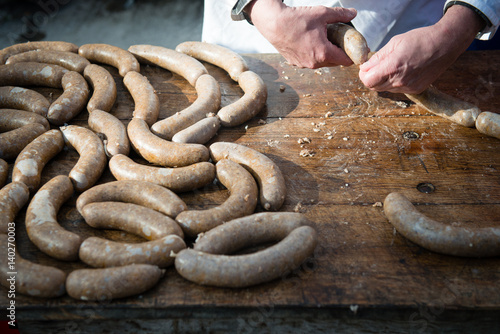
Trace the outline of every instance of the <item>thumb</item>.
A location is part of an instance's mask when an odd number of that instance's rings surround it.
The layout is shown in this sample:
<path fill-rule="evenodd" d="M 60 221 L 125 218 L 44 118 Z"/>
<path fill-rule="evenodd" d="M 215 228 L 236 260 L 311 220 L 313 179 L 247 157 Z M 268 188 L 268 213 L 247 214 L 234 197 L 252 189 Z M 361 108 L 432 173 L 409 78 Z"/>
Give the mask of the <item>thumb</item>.
<path fill-rule="evenodd" d="M 379 64 L 383 56 L 381 52 L 377 52 L 377 53 L 372 54 L 366 62 L 360 65 L 359 69 L 363 72 L 367 72 L 371 69 Z"/>
<path fill-rule="evenodd" d="M 356 17 L 357 13 L 356 9 L 352 8 L 334 7 L 333 8 L 327 7 L 328 9 L 325 14 L 324 18 L 327 23 L 335 23 L 340 22 L 345 23 L 349 22 Z"/>

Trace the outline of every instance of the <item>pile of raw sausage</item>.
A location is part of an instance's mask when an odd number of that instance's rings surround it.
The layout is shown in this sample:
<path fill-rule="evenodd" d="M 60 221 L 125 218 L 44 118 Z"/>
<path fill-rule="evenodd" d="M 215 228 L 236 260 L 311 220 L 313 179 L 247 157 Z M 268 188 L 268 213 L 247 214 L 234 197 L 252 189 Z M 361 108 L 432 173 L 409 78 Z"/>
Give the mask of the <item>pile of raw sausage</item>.
<path fill-rule="evenodd" d="M 135 45 L 126 50 L 106 44 L 87 44 L 79 47 L 69 42 L 32 42 L 10 46 L 0 51 L 0 142 L 0 278 L 5 285 L 8 268 L 7 254 L 15 248 L 14 221 L 21 209 L 27 205 L 25 222 L 28 238 L 42 252 L 60 261 L 80 261 L 89 267 L 67 273 L 57 268 L 33 263 L 15 254 L 17 292 L 32 296 L 55 297 L 66 294 L 81 300 L 106 300 L 139 294 L 153 287 L 161 278 L 166 267 L 174 265 L 180 275 L 197 284 L 227 287 L 246 287 L 278 278 L 295 269 L 313 253 L 317 240 L 316 232 L 303 214 L 279 212 L 286 196 L 285 180 L 277 165 L 265 155 L 253 149 L 232 143 L 220 142 L 206 145 L 221 128 L 240 125 L 254 117 L 267 102 L 267 88 L 260 76 L 250 70 L 242 57 L 226 48 L 201 42 L 182 42 L 175 50 L 149 45 Z M 189 107 L 169 117 L 159 120 L 160 103 L 154 88 L 140 70 L 141 64 L 155 65 L 182 76 L 197 90 L 198 98 Z M 63 228 L 57 221 L 58 210 L 76 193 L 76 208 L 87 224 L 95 229 L 117 229 L 142 237 L 144 243 L 122 243 L 93 236 L 85 239 Z M 205 210 L 190 210 L 178 194 L 211 184 L 216 179 L 229 190 L 230 195 L 221 205 Z M 116 67 L 134 101 L 134 111 L 127 126 L 110 112 L 118 95 L 114 77 L 100 63 Z M 201 61 L 211 63 L 224 69 L 245 93 L 239 100 L 221 108 L 221 95 L 218 82 L 210 75 Z M 80 156 L 68 175 L 59 175 L 41 185 L 41 170 L 65 147 L 76 150 Z M 42 86 L 62 89 L 62 93 L 52 104 L 44 95 L 25 87 Z M 251 254 L 233 255 L 241 248 L 272 241 L 274 245 Z M 89 111 L 88 127 L 67 124 L 85 108 Z M 96 185 L 107 167 L 117 180 Z M 146 166 L 135 161 L 129 156 L 130 148 L 151 164 Z M 186 238 L 196 238 L 193 248 L 187 248 Z M 12 164 L 11 182 L 7 183 L 9 176 L 8 161 Z M 255 213 L 259 204 L 265 212 Z"/>

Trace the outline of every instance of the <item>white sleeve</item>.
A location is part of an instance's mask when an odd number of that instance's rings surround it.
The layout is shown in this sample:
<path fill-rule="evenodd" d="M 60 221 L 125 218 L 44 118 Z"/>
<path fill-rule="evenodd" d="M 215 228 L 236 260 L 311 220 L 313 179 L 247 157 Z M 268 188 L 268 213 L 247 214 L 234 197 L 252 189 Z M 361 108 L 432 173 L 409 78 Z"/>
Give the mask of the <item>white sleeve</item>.
<path fill-rule="evenodd" d="M 496 32 L 500 24 L 500 1 L 496 0 L 461 0 L 459 1 L 447 0 L 444 7 L 444 13 L 450 7 L 456 3 L 465 3 L 469 5 L 476 10 L 477 13 L 485 19 L 487 23 L 484 29 L 478 34 L 477 38 L 481 40 L 488 40 L 492 38 Z"/>

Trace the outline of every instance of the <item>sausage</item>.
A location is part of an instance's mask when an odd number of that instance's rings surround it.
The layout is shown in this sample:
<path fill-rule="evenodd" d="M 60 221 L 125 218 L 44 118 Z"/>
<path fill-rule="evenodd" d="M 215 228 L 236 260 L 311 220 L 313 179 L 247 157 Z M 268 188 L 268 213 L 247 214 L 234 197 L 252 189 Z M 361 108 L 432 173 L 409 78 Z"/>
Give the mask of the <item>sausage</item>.
<path fill-rule="evenodd" d="M 157 240 L 139 243 L 124 243 L 107 240 L 102 238 L 94 237 L 87 238 L 82 244 L 80 251 L 80 259 L 87 264 L 93 267 L 117 267 L 137 263 L 154 265 L 160 268 L 166 268 L 174 263 L 174 259 L 173 255 L 186 248 L 186 244 L 182 238 L 176 235 L 168 235 Z"/>
<path fill-rule="evenodd" d="M 8 58 L 5 64 L 10 64 L 22 62 L 35 62 L 53 64 L 61 66 L 71 71 L 75 71 L 81 73 L 83 72 L 86 66 L 90 64 L 88 60 L 81 56 L 76 53 L 67 51 L 43 50 L 34 50 L 32 51 L 24 52 L 20 54 L 13 55 Z"/>
<path fill-rule="evenodd" d="M 242 124 L 259 113 L 266 103 L 267 99 L 267 88 L 264 82 L 259 75 L 251 71 L 246 71 L 239 75 L 238 84 L 244 92 L 244 94 L 239 100 L 224 107 L 219 110 L 218 115 L 221 121 L 221 124 L 226 127 L 233 127 Z"/>
<path fill-rule="evenodd" d="M 15 44 L 5 48 L 0 51 L 0 64 L 4 64 L 10 56 L 17 54 L 34 50 L 49 50 L 64 51 L 76 53 L 78 50 L 78 46 L 72 43 L 60 41 L 34 41 L 36 42 L 31 42 Z"/>
<path fill-rule="evenodd" d="M 79 269 L 74 271 L 69 274 L 66 280 L 66 289 L 70 297 L 81 300 L 101 301 L 127 297 L 139 294 L 144 292 L 155 286 L 163 274 L 163 271 L 156 266 L 145 264 L 133 264 L 125 266 L 99 269 Z"/>
<path fill-rule="evenodd" d="M 309 224 L 309 220 L 303 214 L 292 212 L 261 212 L 229 221 L 214 228 L 201 235 L 197 239 L 193 247 L 194 250 L 212 254 L 231 254 L 241 249 L 252 246 L 269 242 L 278 241 L 286 237 L 292 230 L 301 226 Z"/>
<path fill-rule="evenodd" d="M 107 160 L 102 142 L 97 135 L 90 130 L 76 125 L 68 125 L 60 128 L 66 144 L 73 148 L 79 153 L 80 157 L 75 165 L 70 171 L 69 176 L 73 183 L 76 191 L 83 192 L 95 184 L 100 177 L 107 164 Z"/>
<path fill-rule="evenodd" d="M 89 113 L 96 109 L 97 109 L 109 112 L 115 103 L 117 95 L 117 91 L 116 84 L 112 75 L 104 67 L 94 64 L 90 64 L 85 68 L 83 73 L 85 78 L 89 83 L 93 90 L 92 95 L 87 104 L 87 109 Z"/>
<path fill-rule="evenodd" d="M 4 133 L 0 133 L 0 159 L 7 159 L 5 160 L 15 159 L 22 150 L 27 145 L 33 140 L 47 130 L 42 124 L 38 123 L 31 123 L 21 127 Z"/>
<path fill-rule="evenodd" d="M 0 66 L 0 82 L 5 86 L 9 85 L 16 86 L 43 86 L 60 89 L 62 86 L 61 81 L 63 76 L 68 70 L 60 66 L 33 62 L 26 62 L 24 63 L 18 63 Z"/>
<path fill-rule="evenodd" d="M 155 123 L 159 115 L 160 105 L 159 99 L 153 87 L 145 76 L 137 72 L 128 72 L 123 79 L 124 84 L 132 96 L 135 106 L 133 113 L 133 117 L 143 119 L 150 126 Z"/>
<path fill-rule="evenodd" d="M 157 164 L 161 166 L 172 167 L 181 167 L 186 166 L 203 161 L 209 161 L 209 153 L 206 146 L 198 144 L 175 143 L 161 138 L 153 134 L 144 120 L 138 118 L 134 118 L 128 123 L 127 131 L 130 141 L 134 150 L 150 163 Z"/>
<path fill-rule="evenodd" d="M 14 181 L 6 185 L 0 189 L 0 234 L 7 234 L 9 225 L 14 221 L 16 216 L 21 209 L 21 208 L 25 206 L 29 200 L 29 191 L 28 187 L 24 184 L 19 182 Z"/>
<path fill-rule="evenodd" d="M 180 131 L 173 136 L 172 139 L 173 142 L 184 143 L 206 144 L 209 140 L 215 136 L 220 127 L 220 119 L 216 116 L 212 116 L 201 120 L 192 125 L 185 129 Z"/>
<path fill-rule="evenodd" d="M 81 112 L 85 107 L 90 93 L 87 82 L 83 76 L 77 72 L 71 71 L 63 75 L 61 83 L 64 91 L 58 98 L 57 100 L 53 102 L 48 111 L 47 116 L 50 123 L 57 125 L 61 125 L 68 122 Z"/>
<path fill-rule="evenodd" d="M 180 212 L 184 211 L 187 207 L 183 200 L 172 191 L 164 187 L 150 182 L 130 180 L 121 180 L 119 181 L 114 181 L 94 186 L 81 194 L 78 198 L 76 204 L 77 211 L 82 213 L 83 207 L 90 203 L 99 202 L 120 202 L 131 203 L 147 207 L 162 213 L 174 219 Z"/>
<path fill-rule="evenodd" d="M 107 64 L 115 67 L 119 70 L 119 74 L 123 77 L 130 71 L 140 72 L 140 65 L 136 58 L 128 51 L 118 47 L 106 44 L 86 44 L 79 47 L 78 54 L 91 61 Z"/>
<path fill-rule="evenodd" d="M 238 81 L 239 75 L 249 69 L 247 63 L 240 55 L 228 48 L 215 44 L 203 42 L 187 41 L 176 46 L 176 51 L 183 53 L 195 58 L 215 65 L 225 70 L 234 81 Z"/>
<path fill-rule="evenodd" d="M 68 200 L 73 194 L 74 190 L 71 180 L 66 175 L 60 175 L 53 178 L 41 187 L 33 197 L 27 208 L 25 223 L 29 239 L 44 253 L 57 259 L 65 261 L 73 261 L 78 259 L 78 251 L 82 241 L 80 236 L 61 227 L 57 221 L 57 214 L 62 204 Z"/>
<path fill-rule="evenodd" d="M 246 287 L 270 281 L 284 276 L 302 264 L 313 252 L 317 243 L 317 233 L 311 226 L 302 226 L 291 231 L 289 235 L 275 245 L 254 253 L 243 255 L 220 255 L 207 253 L 191 249 L 186 249 L 179 252 L 175 259 L 175 267 L 178 273 L 188 280 L 203 285 L 237 288 Z"/>
<path fill-rule="evenodd" d="M 500 139 L 500 114 L 489 112 L 481 112 L 477 118 L 475 124 L 478 131 L 489 136 L 495 137 Z"/>
<path fill-rule="evenodd" d="M 95 108 L 89 115 L 88 120 L 89 127 L 95 132 L 99 134 L 103 134 L 104 136 L 103 144 L 105 152 L 108 157 L 112 157 L 113 155 L 120 154 L 128 155 L 130 150 L 130 145 L 125 125 L 116 117 L 109 113 Z"/>
<path fill-rule="evenodd" d="M 260 203 L 265 210 L 277 211 L 282 205 L 286 196 L 286 188 L 285 181 L 280 169 L 273 161 L 263 154 L 255 150 L 245 146 L 234 143 L 224 142 L 216 142 L 209 147 L 212 160 L 217 161 L 224 159 L 228 159 L 240 164 L 248 170 L 255 178 L 259 186 L 259 197 Z"/>
<path fill-rule="evenodd" d="M 500 255 L 500 227 L 495 227 L 475 228 L 454 226 L 438 222 L 431 219 L 419 212 L 405 196 L 397 192 L 393 192 L 386 196 L 384 203 L 384 212 L 388 220 L 400 234 L 422 247 L 435 252 L 454 256 L 473 257 L 488 257 Z"/>
<path fill-rule="evenodd" d="M 36 123 L 42 124 L 45 130 L 50 130 L 50 125 L 46 118 L 38 114 L 28 111 L 12 109 L 0 109 L 0 132 L 4 132 L 16 129 L 29 124 Z"/>
<path fill-rule="evenodd" d="M 368 60 L 368 55 L 370 50 L 365 39 L 362 34 L 357 31 L 353 26 L 342 23 L 327 24 L 327 36 L 328 40 L 343 50 L 355 64 L 360 65 Z"/>
<path fill-rule="evenodd" d="M 12 180 L 16 182 L 21 182 L 28 186 L 31 193 L 34 193 L 38 188 L 40 184 L 42 171 L 47 162 L 60 152 L 61 152 L 65 144 L 62 134 L 59 130 L 55 129 L 46 132 L 36 138 L 23 149 L 17 157 L 15 161 L 12 173 Z"/>
<path fill-rule="evenodd" d="M 46 116 L 51 103 L 41 94 L 33 90 L 28 89 L 20 87 L 10 86 L 0 87 L 0 107 L 4 108 L 8 108 L 24 110 L 28 111 L 44 116 Z"/>
<path fill-rule="evenodd" d="M 82 209 L 81 212 L 87 224 L 95 228 L 104 229 L 116 229 L 125 231 L 142 237 L 148 240 L 154 240 L 159 239 L 167 235 L 174 234 L 183 237 L 183 232 L 177 223 L 171 218 L 159 212 L 149 208 L 135 204 L 118 202 L 98 202 L 86 204 Z"/>
<path fill-rule="evenodd" d="M 146 45 L 131 45 L 128 49 L 139 61 L 143 63 L 156 65 L 170 71 L 182 76 L 184 78 L 193 86 L 195 86 L 197 80 L 202 74 L 209 74 L 203 64 L 194 58 L 187 55 L 168 48 L 158 46 Z"/>
<path fill-rule="evenodd" d="M 8 164 L 5 160 L 1 159 L 0 160 L 0 189 L 4 186 L 7 180 L 8 176 Z"/>
<path fill-rule="evenodd" d="M 152 132 L 161 137 L 168 140 L 172 139 L 176 133 L 194 124 L 198 121 L 203 119 L 212 113 L 216 113 L 220 109 L 221 98 L 220 87 L 216 80 L 209 74 L 203 74 L 197 79 L 195 87 L 198 95 L 196 100 L 187 108 L 153 124 L 151 128 Z"/>
<path fill-rule="evenodd" d="M 118 180 L 133 180 L 150 182 L 167 188 L 176 193 L 194 190 L 210 184 L 215 179 L 215 168 L 213 164 L 209 162 L 202 162 L 183 167 L 171 168 L 166 168 L 144 165 L 137 163 L 127 156 L 121 154 L 112 157 L 109 162 L 109 167 L 114 177 Z"/>
<path fill-rule="evenodd" d="M 6 235 L 0 235 L 0 253 L 2 256 L 0 259 L 0 280 L 2 285 L 10 289 L 14 283 L 16 293 L 34 297 L 49 298 L 62 296 L 65 292 L 66 273 L 61 270 L 54 267 L 37 264 L 23 258 L 19 255 L 14 241 L 9 241 L 10 237 Z M 11 255 L 13 251 L 14 255 L 14 267 L 10 267 L 10 265 L 7 254 Z"/>
<path fill-rule="evenodd" d="M 180 213 L 176 218 L 176 220 L 187 235 L 191 236 L 195 236 L 202 232 L 205 232 L 227 221 L 253 213 L 257 204 L 258 190 L 257 185 L 251 174 L 237 163 L 226 159 L 222 159 L 216 163 L 216 172 L 218 180 L 229 190 L 230 195 L 222 204 L 213 208 L 204 210 L 187 210 Z"/>

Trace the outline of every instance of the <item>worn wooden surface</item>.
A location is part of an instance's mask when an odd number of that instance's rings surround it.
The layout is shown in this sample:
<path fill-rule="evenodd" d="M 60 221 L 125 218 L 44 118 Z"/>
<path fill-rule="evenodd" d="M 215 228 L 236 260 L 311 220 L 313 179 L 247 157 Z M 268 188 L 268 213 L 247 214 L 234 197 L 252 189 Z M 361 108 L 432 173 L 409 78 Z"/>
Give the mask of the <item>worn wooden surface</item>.
<path fill-rule="evenodd" d="M 300 210 L 310 219 L 319 233 L 319 244 L 312 258 L 290 275 L 266 284 L 244 289 L 228 289 L 204 287 L 186 281 L 171 267 L 157 286 L 140 296 L 110 302 L 92 303 L 74 300 L 67 296 L 49 300 L 16 295 L 16 311 L 21 331 L 34 333 L 33 329 L 44 328 L 44 332 L 81 333 L 118 330 L 123 333 L 147 332 L 162 328 L 177 332 L 228 332 L 254 333 L 336 329 L 340 332 L 372 328 L 376 332 L 431 332 L 446 327 L 451 331 L 471 327 L 484 332 L 498 332 L 500 326 L 496 316 L 500 309 L 500 258 L 474 259 L 445 256 L 422 249 L 397 233 L 385 218 L 382 207 L 376 206 L 392 191 L 402 192 L 424 213 L 442 222 L 464 226 L 492 226 L 500 224 L 500 141 L 428 113 L 412 104 L 402 95 L 370 92 L 359 82 L 356 68 L 300 69 L 288 66 L 278 54 L 265 55 L 246 55 L 250 68 L 261 76 L 267 85 L 269 94 L 266 108 L 255 118 L 239 127 L 221 129 L 213 141 L 230 141 L 249 146 L 265 154 L 278 164 L 285 176 L 288 194 L 282 211 Z M 500 66 L 500 51 L 466 52 L 435 84 L 445 92 L 476 104 L 483 110 L 500 112 Z M 166 117 L 186 107 L 196 99 L 196 91 L 183 78 L 159 68 L 143 66 L 141 72 L 147 76 L 159 95 L 161 103 L 160 119 Z M 95 235 L 117 240 L 140 240 L 123 232 L 95 230 L 86 225 L 74 206 L 78 193 L 59 212 L 59 221 L 62 226 L 85 237 Z M 43 264 L 54 265 L 68 272 L 85 265 L 53 260 L 36 249 L 28 240 L 24 227 L 25 209 L 16 218 L 19 253 L 25 258 Z M 190 208 L 207 208 L 223 202 L 228 193 L 219 185 L 214 184 L 193 192 L 180 194 Z M 67 174 L 79 156 L 75 151 L 65 150 L 46 166 L 43 175 L 44 182 L 59 174 Z M 114 68 L 107 67 L 115 76 L 119 94 L 112 112 L 126 123 L 132 115 L 133 102 Z M 223 70 L 207 64 L 208 71 L 219 81 L 225 105 L 239 98 L 242 92 Z M 416 189 L 420 183 L 429 183 L 436 189 L 430 193 L 423 193 Z M 83 112 L 71 123 L 86 126 L 87 113 Z M 2 288 L 0 303 L 3 311 L 8 302 L 6 289 Z M 60 92 L 55 90 L 39 89 L 53 100 Z M 98 183 L 114 180 L 107 169 Z M 299 154 L 305 148 L 315 155 L 306 158 Z M 310 138 L 310 143 L 299 144 L 298 139 Z"/>

